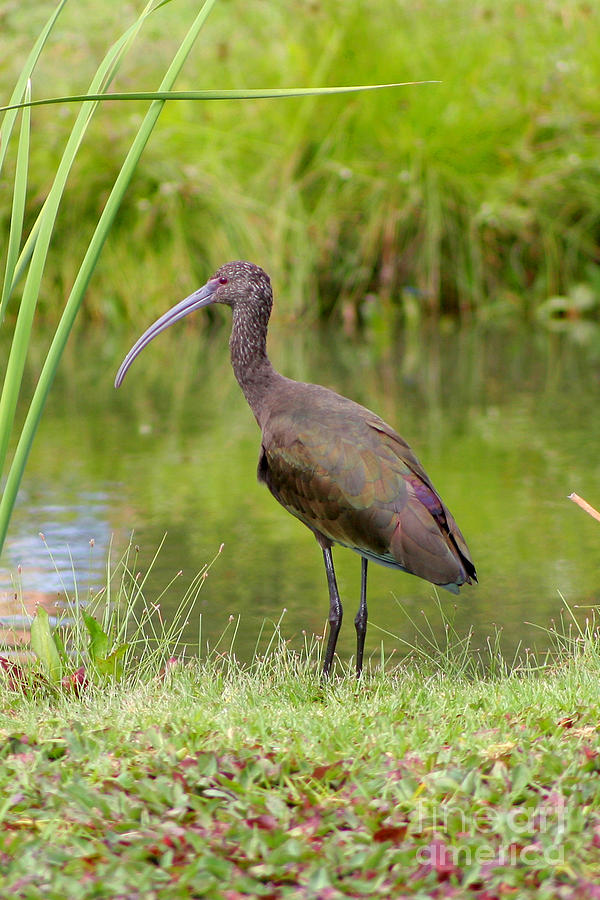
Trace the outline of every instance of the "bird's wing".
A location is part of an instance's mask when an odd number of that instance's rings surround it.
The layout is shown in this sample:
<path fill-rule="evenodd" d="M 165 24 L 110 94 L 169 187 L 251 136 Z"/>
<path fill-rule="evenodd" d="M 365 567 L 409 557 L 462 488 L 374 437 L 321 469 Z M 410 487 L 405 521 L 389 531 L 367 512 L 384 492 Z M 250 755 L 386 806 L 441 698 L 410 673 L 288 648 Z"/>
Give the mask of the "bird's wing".
<path fill-rule="evenodd" d="M 408 445 L 392 428 L 380 419 L 369 420 L 370 427 L 381 434 L 388 446 L 402 458 L 408 470 L 404 477 L 410 486 L 410 491 L 420 506 L 425 508 L 434 519 L 443 536 L 449 540 L 451 549 L 455 550 L 466 576 L 465 580 L 469 583 L 477 580 L 476 573 L 466 542 L 453 516 L 435 489 L 429 477 Z"/>
<path fill-rule="evenodd" d="M 466 545 L 456 525 L 411 449 L 402 438 L 374 414 L 347 417 L 331 412 L 327 420 L 292 422 L 282 417 L 263 437 L 259 475 L 280 503 L 316 533 L 385 564 L 402 568 L 438 584 L 463 583 L 471 573 L 463 566 L 462 557 L 469 561 Z"/>

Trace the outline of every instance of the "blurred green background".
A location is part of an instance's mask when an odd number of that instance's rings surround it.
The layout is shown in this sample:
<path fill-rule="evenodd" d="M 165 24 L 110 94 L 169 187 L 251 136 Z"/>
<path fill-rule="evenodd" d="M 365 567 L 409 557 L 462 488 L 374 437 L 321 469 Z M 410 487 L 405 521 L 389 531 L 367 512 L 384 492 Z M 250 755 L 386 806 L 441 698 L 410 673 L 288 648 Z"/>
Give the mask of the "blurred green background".
<path fill-rule="evenodd" d="M 111 323 L 149 318 L 229 258 L 248 258 L 263 265 L 282 287 L 279 307 L 292 316 L 361 318 L 369 295 L 413 311 L 477 312 L 488 317 L 527 315 L 558 294 L 569 312 L 579 316 L 581 303 L 573 294 L 582 283 L 590 288 L 583 307 L 597 309 L 600 218 L 600 53 L 600 12 L 594 3 L 576 1 L 504 0 L 495 3 L 466 0 L 360 0 L 293 0 L 287 3 L 220 1 L 213 11 L 176 87 L 180 89 L 310 86 L 440 79 L 440 84 L 409 87 L 365 95 L 245 102 L 167 103 L 106 248 L 86 301 L 86 315 Z M 52 314 L 52 304 L 69 290 L 86 243 L 147 103 L 106 103 L 98 112 L 79 155 L 58 223 L 53 260 L 41 311 Z M 106 47 L 136 15 L 132 5 L 79 0 L 65 8 L 35 73 L 34 98 L 84 91 Z M 199 6 L 194 1 L 176 0 L 151 17 L 113 85 L 114 90 L 154 89 Z M 40 207 L 74 115 L 74 106 L 34 110 L 29 222 Z M 51 4 L 23 2 L 0 6 L 0 91 L 6 97 Z M 10 209 L 9 177 L 0 184 L 0 229 L 6 231 Z"/>

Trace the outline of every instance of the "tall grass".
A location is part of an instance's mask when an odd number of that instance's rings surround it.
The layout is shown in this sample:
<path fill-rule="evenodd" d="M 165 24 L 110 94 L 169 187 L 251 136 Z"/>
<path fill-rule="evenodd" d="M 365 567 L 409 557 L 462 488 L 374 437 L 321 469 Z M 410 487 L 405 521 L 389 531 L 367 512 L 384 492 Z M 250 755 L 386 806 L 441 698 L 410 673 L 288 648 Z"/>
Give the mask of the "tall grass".
<path fill-rule="evenodd" d="M 515 313 L 528 315 L 554 294 L 569 296 L 580 281 L 599 288 L 595 267 L 600 219 L 599 164 L 596 151 L 600 118 L 598 45 L 600 25 L 588 4 L 507 0 L 492 6 L 487 2 L 366 3 L 296 2 L 285 9 L 254 1 L 238 15 L 233 4 L 207 24 L 200 53 L 191 58 L 179 85 L 183 88 L 347 83 L 441 78 L 442 85 L 371 97 L 369 101 L 297 99 L 284 104 L 169 105 L 122 207 L 86 306 L 89 315 L 109 321 L 153 316 L 167 297 L 178 296 L 228 258 L 247 257 L 262 263 L 273 274 L 282 302 L 294 314 L 360 313 L 370 292 L 396 301 L 403 294 L 421 310 L 477 310 L 488 317 Z M 124 104 L 101 110 L 95 140 L 83 149 L 56 236 L 66 250 L 51 263 L 55 290 L 41 299 L 47 309 L 73 281 L 78 253 L 119 167 L 139 105 Z M 71 71 L 55 63 L 67 52 L 77 53 L 79 79 L 97 56 L 101 36 L 121 13 L 81 0 L 90 27 L 83 36 L 74 11 L 66 10 L 60 44 L 48 49 L 48 93 L 65 94 L 80 88 Z M 178 21 L 165 30 L 150 22 L 154 52 L 134 51 L 118 78 L 121 89 L 151 86 L 180 35 Z M 34 152 L 35 162 L 56 159 L 65 121 L 51 112 L 44 120 L 47 141 Z M 14 12 L 0 40 L 5 60 L 23 40 L 24 24 Z M 35 189 L 28 205 L 28 216 L 35 214 Z M 188 11 L 192 0 L 180 0 L 177 10 Z M 39 174 L 32 173 L 32 185 L 42 190 Z"/>
<path fill-rule="evenodd" d="M 198 609 L 199 594 L 218 555 L 196 573 L 180 597 L 173 613 L 165 616 L 162 606 L 166 597 L 177 589 L 182 572 L 177 572 L 156 596 L 148 596 L 147 583 L 161 551 L 164 537 L 146 568 L 140 571 L 139 550 L 132 537 L 124 551 L 117 555 L 110 546 L 106 558 L 104 585 L 97 592 L 81 583 L 81 573 L 72 568 L 72 587 L 65 584 L 64 573 L 55 565 L 50 547 L 46 547 L 62 586 L 53 609 L 39 604 L 29 623 L 31 638 L 26 659 L 22 663 L 14 657 L 15 643 L 8 638 L 6 647 L 0 645 L 0 673 L 4 672 L 10 686 L 29 697 L 39 692 L 56 696 L 71 692 L 79 693 L 125 681 L 131 686 L 146 684 L 154 678 L 160 678 L 187 657 L 223 656 L 217 649 L 233 645 L 235 637 L 225 631 L 215 647 L 204 647 L 202 632 L 202 616 Z M 194 621 L 198 643 L 186 642 L 182 639 Z M 30 618 L 23 604 L 23 620 Z"/>

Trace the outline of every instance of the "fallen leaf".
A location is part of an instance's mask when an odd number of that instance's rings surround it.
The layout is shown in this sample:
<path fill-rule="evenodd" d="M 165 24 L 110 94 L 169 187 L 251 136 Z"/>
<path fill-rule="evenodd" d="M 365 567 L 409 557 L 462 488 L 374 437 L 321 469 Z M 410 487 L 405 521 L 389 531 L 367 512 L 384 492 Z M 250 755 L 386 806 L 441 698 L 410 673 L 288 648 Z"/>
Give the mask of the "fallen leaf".
<path fill-rule="evenodd" d="M 579 717 L 579 713 L 575 713 L 561 717 L 556 723 L 558 727 L 567 728 L 572 728 L 575 723 Z"/>
<path fill-rule="evenodd" d="M 78 697 L 82 691 L 90 685 L 86 675 L 85 667 L 82 666 L 73 672 L 65 676 L 61 680 L 61 686 L 66 689 L 71 691 Z"/>
<path fill-rule="evenodd" d="M 6 684 L 9 690 L 14 691 L 20 691 L 29 686 L 30 681 L 24 669 L 20 664 L 13 661 L 4 656 L 0 656 L 0 667 L 7 673 L 6 678 Z"/>
<path fill-rule="evenodd" d="M 403 841 L 406 835 L 408 828 L 408 824 L 405 823 L 399 826 L 384 826 L 378 829 L 373 835 L 373 840 L 377 842 L 382 843 L 389 841 L 393 843 L 399 843 Z"/>
<path fill-rule="evenodd" d="M 263 830 L 274 831 L 279 825 L 279 823 L 275 816 L 268 814 L 261 814 L 257 816 L 247 819 L 247 823 L 252 826 L 255 826 Z"/>
<path fill-rule="evenodd" d="M 452 851 L 441 837 L 436 837 L 424 848 L 423 853 L 425 860 L 423 867 L 424 872 L 434 871 L 439 881 L 447 881 L 454 875 L 459 875 L 459 869 L 453 860 Z"/>

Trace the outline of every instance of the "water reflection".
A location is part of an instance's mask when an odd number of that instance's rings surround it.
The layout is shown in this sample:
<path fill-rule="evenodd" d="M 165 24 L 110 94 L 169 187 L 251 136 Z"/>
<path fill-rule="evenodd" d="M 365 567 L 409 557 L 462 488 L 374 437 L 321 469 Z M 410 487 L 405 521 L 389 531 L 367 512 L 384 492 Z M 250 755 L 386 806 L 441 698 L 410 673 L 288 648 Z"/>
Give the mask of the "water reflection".
<path fill-rule="evenodd" d="M 38 489 L 46 493 L 45 498 L 38 495 L 33 503 L 24 491 L 15 512 L 14 526 L 6 547 L 6 563 L 12 572 L 19 571 L 29 590 L 49 593 L 72 592 L 75 586 L 75 577 L 96 581 L 102 578 L 104 566 L 103 560 L 110 542 L 109 505 L 110 495 L 105 491 L 92 492 L 84 490 L 69 503 L 65 496 L 60 503 L 61 484 L 41 484 Z M 28 530 L 26 523 L 32 523 L 40 529 L 35 534 Z M 91 553 L 90 541 L 98 545 L 97 552 Z"/>
<path fill-rule="evenodd" d="M 108 516 L 110 495 L 105 491 L 90 492 L 82 484 L 80 492 L 65 494 L 65 484 L 41 480 L 26 484 L 20 494 L 3 559 L 4 565 L 0 571 L 0 642 L 11 651 L 21 652 L 29 643 L 29 629 L 38 606 L 42 605 L 48 613 L 51 627 L 56 625 L 61 617 L 64 623 L 64 610 L 69 600 L 74 601 L 77 596 L 86 596 L 91 588 L 102 583 L 111 534 Z"/>
<path fill-rule="evenodd" d="M 196 572 L 226 544 L 201 593 L 197 612 L 203 614 L 203 638 L 214 645 L 231 614 L 243 617 L 235 648 L 241 658 L 250 659 L 264 619 L 277 620 L 285 606 L 284 632 L 300 645 L 303 631 L 321 633 L 327 616 L 327 597 L 321 555 L 310 533 L 277 505 L 255 478 L 260 434 L 228 367 L 226 329 L 192 322 L 161 337 L 134 369 L 118 394 L 111 389 L 114 372 L 128 345 L 82 335 L 70 347 L 34 448 L 4 554 L 0 616 L 15 615 L 14 594 L 22 594 L 29 615 L 38 599 L 51 606 L 64 591 L 73 592 L 73 569 L 80 593 L 101 587 L 110 540 L 120 554 L 134 529 L 140 548 L 139 569 L 148 565 L 165 532 L 169 534 L 147 584 L 146 596 L 157 596 L 180 568 L 185 575 L 162 601 L 165 616 L 176 605 Z M 456 330 L 452 324 L 403 332 L 393 321 L 373 324 L 369 337 L 348 338 L 333 330 L 306 332 L 274 321 L 270 353 L 277 367 L 292 377 L 326 384 L 376 410 L 410 441 L 460 524 L 475 558 L 481 585 L 463 590 L 457 603 L 449 594 L 439 598 L 462 635 L 472 626 L 481 645 L 496 622 L 503 630 L 503 648 L 510 654 L 518 644 L 546 646 L 546 635 L 524 623 L 546 626 L 561 612 L 560 590 L 572 605 L 594 605 L 600 593 L 597 525 L 565 499 L 574 490 L 597 504 L 600 497 L 599 439 L 600 357 L 595 346 L 576 346 L 567 334 L 487 328 Z M 381 639 L 387 652 L 404 653 L 403 646 L 376 626 L 411 642 L 423 609 L 444 640 L 431 585 L 373 565 L 370 570 L 371 622 L 366 649 L 378 655 Z M 346 614 L 338 649 L 344 656 L 353 653 L 354 630 L 351 624 L 359 594 L 359 561 L 355 555 L 340 549 L 335 556 Z M 197 643 L 198 619 L 192 621 L 187 639 Z M 54 564 L 37 534 L 42 530 L 53 553 Z M 23 586 L 14 589 L 9 574 Z"/>

